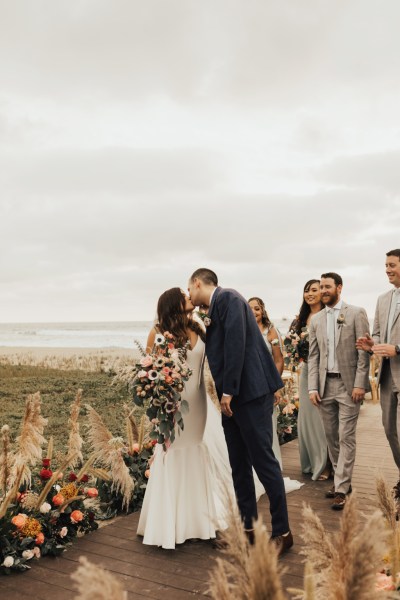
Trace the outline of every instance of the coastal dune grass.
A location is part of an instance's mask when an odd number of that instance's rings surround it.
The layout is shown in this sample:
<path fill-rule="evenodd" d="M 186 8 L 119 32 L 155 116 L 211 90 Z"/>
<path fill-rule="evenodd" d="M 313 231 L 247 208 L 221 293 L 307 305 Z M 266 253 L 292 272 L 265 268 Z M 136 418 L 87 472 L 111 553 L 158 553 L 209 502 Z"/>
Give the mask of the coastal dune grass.
<path fill-rule="evenodd" d="M 9 425 L 12 438 L 17 437 L 24 412 L 27 395 L 40 391 L 42 402 L 42 414 L 49 420 L 46 429 L 46 439 L 53 435 L 55 446 L 54 451 L 64 453 L 68 445 L 69 430 L 68 421 L 70 417 L 70 407 L 79 389 L 82 389 L 83 404 L 89 404 L 105 419 L 108 427 L 114 436 L 125 435 L 124 403 L 130 404 L 131 396 L 125 385 L 112 384 L 113 377 L 109 373 L 78 370 L 65 370 L 26 365 L 0 365 L 0 427 L 5 424 Z M 87 422 L 86 409 L 82 407 L 79 419 L 82 425 Z M 87 452 L 84 446 L 83 453 Z"/>

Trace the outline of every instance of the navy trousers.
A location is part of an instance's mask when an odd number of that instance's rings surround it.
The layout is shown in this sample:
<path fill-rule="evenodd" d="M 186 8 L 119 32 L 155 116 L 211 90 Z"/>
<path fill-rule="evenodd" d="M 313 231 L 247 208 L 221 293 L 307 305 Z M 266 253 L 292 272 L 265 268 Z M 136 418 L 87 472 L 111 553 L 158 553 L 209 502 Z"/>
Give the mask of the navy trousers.
<path fill-rule="evenodd" d="M 279 464 L 274 455 L 272 448 L 273 432 L 272 415 L 274 403 L 274 394 L 269 394 L 255 400 L 233 407 L 233 417 L 222 416 L 222 420 L 232 473 L 234 487 L 240 513 L 246 529 L 251 529 L 254 521 L 258 516 L 254 482 L 252 468 L 253 467 L 266 491 L 269 498 L 272 528 L 272 536 L 279 536 L 289 531 L 286 497 L 283 479 Z"/>

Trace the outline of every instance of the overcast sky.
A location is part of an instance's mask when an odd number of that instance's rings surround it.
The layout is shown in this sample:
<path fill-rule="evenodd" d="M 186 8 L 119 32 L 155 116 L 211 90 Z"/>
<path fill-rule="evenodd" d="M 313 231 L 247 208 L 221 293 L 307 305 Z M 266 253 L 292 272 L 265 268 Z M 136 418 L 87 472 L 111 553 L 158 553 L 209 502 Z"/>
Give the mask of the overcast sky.
<path fill-rule="evenodd" d="M 198 266 L 208 266 L 218 273 L 221 285 L 264 298 L 271 317 L 293 316 L 298 310 L 305 281 L 331 269 L 344 277 L 343 298 L 373 314 L 377 295 L 389 288 L 384 269 L 385 251 L 400 247 L 400 36 L 400 1 L 394 0 L 233 0 L 0 0 L 0 322 L 152 319 L 159 293 L 172 286 L 186 287 L 188 276 Z"/>

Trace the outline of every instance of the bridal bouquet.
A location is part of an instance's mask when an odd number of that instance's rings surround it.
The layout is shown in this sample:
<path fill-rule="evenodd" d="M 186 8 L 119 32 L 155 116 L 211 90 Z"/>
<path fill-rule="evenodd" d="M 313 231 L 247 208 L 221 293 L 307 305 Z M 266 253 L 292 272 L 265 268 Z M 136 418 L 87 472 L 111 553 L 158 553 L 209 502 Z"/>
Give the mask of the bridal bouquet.
<path fill-rule="evenodd" d="M 153 425 L 153 429 L 150 434 L 150 438 L 163 446 L 165 452 L 174 441 L 176 426 L 183 431 L 184 427 L 182 415 L 188 412 L 189 408 L 188 402 L 181 397 L 185 382 L 189 379 L 192 373 L 185 360 L 186 348 L 175 348 L 173 335 L 166 331 L 163 335 L 157 333 L 153 353 L 147 354 L 139 343 L 137 343 L 142 356 L 139 362 L 125 370 L 118 378 L 128 382 L 132 390 L 135 404 L 146 408 L 146 414 Z"/>
<path fill-rule="evenodd" d="M 286 368 L 292 371 L 296 371 L 300 363 L 304 361 L 307 361 L 309 352 L 309 332 L 307 327 L 303 327 L 299 336 L 293 329 L 289 331 L 284 340 L 285 355 L 284 362 Z"/>

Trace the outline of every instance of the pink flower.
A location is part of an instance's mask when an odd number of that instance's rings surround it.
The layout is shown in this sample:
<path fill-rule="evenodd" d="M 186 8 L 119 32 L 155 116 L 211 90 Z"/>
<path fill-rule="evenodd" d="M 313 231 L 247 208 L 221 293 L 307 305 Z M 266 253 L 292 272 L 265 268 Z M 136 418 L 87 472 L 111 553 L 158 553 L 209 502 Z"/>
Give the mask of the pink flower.
<path fill-rule="evenodd" d="M 393 582 L 392 578 L 384 573 L 378 573 L 377 576 L 376 585 L 376 589 L 380 591 L 391 590 L 395 590 L 395 586 Z"/>
<path fill-rule="evenodd" d="M 44 543 L 44 538 L 45 540 L 44 534 L 40 532 L 41 533 L 38 533 L 36 537 L 35 542 L 38 545 L 40 545 Z"/>
<path fill-rule="evenodd" d="M 282 412 L 284 414 L 293 414 L 294 411 L 296 407 L 295 406 L 295 405 L 289 402 L 283 409 Z"/>
<path fill-rule="evenodd" d="M 88 488 L 86 492 L 88 497 L 90 498 L 94 498 L 98 496 L 98 490 L 95 488 Z"/>
<path fill-rule="evenodd" d="M 168 367 L 164 367 L 162 370 L 162 371 L 165 375 L 169 375 L 170 373 L 170 368 Z"/>
<path fill-rule="evenodd" d="M 140 449 L 140 447 L 138 443 L 134 443 L 132 446 L 132 450 L 134 453 L 138 453 Z"/>
<path fill-rule="evenodd" d="M 149 355 L 147 355 L 141 359 L 140 362 L 141 366 L 144 367 L 148 367 L 152 365 L 153 360 L 151 356 Z"/>
<path fill-rule="evenodd" d="M 59 534 L 60 537 L 63 538 L 67 535 L 68 531 L 67 527 L 64 526 L 60 531 Z"/>
<path fill-rule="evenodd" d="M 41 554 L 40 547 L 39 549 L 36 545 L 32 550 L 33 554 L 34 554 L 35 558 L 40 558 Z"/>
<path fill-rule="evenodd" d="M 284 431 L 286 433 L 291 434 L 292 432 L 292 426 L 289 426 L 285 428 Z"/>
<path fill-rule="evenodd" d="M 147 469 L 144 474 L 146 478 L 149 478 L 150 476 L 150 469 Z"/>
<path fill-rule="evenodd" d="M 138 375 L 139 378 L 142 378 L 147 377 L 147 371 L 143 370 L 140 370 L 137 375 Z"/>

